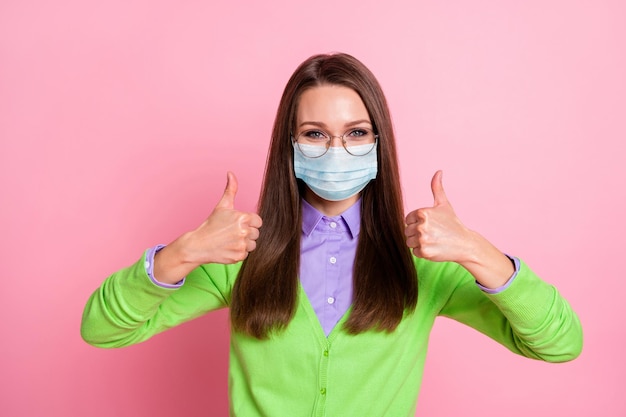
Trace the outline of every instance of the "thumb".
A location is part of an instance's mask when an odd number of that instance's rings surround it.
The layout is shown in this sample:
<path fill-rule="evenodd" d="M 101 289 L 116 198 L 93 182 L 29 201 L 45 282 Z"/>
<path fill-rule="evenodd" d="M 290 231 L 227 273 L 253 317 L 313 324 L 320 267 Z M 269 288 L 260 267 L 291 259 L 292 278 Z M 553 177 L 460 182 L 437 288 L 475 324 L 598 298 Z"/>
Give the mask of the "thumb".
<path fill-rule="evenodd" d="M 227 174 L 227 182 L 225 190 L 223 195 L 221 199 L 218 203 L 216 207 L 231 209 L 235 208 L 234 207 L 234 201 L 238 188 L 238 182 L 234 174 L 230 170 Z"/>
<path fill-rule="evenodd" d="M 438 206 L 444 204 L 448 204 L 448 200 L 444 191 L 442 182 L 442 178 L 443 172 L 439 169 L 434 175 L 431 182 L 431 187 L 434 199 L 434 206 Z"/>

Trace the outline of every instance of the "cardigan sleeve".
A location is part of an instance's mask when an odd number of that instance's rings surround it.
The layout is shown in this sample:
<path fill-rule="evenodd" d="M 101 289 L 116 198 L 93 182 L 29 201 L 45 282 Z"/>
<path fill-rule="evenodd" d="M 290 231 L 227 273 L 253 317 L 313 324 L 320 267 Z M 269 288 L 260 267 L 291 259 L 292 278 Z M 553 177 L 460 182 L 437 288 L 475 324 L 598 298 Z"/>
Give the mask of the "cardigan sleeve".
<path fill-rule="evenodd" d="M 488 294 L 480 290 L 476 285 L 473 277 L 460 265 L 453 263 L 436 263 L 418 259 L 418 279 L 423 278 L 430 282 L 423 287 L 427 291 L 433 291 L 432 295 L 439 304 L 439 315 L 451 318 L 472 327 L 499 342 L 515 353 L 531 358 L 552 362 L 562 362 L 572 360 L 580 354 L 583 344 L 582 329 L 579 319 L 569 304 L 559 293 L 555 287 L 543 281 L 522 261 L 518 274 L 509 287 L 499 293 Z"/>
<path fill-rule="evenodd" d="M 89 298 L 84 309 L 81 326 L 81 335 L 86 342 L 92 345 L 106 348 L 126 346 L 141 342 L 160 332 L 202 315 L 210 311 L 225 307 L 230 303 L 232 285 L 237 275 L 240 264 L 228 265 L 211 264 L 198 267 L 187 276 L 184 284 L 179 288 L 165 288 L 157 285 L 151 281 L 145 271 L 145 255 L 134 264 L 111 275 L 102 284 Z"/>

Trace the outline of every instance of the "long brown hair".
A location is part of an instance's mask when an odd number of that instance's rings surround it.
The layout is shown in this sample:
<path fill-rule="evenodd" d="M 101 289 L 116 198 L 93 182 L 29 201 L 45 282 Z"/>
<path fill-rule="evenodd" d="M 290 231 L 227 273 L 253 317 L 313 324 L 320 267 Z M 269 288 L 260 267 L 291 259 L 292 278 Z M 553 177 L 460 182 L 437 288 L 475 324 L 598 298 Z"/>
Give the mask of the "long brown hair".
<path fill-rule="evenodd" d="M 353 270 L 354 295 L 351 314 L 344 325 L 349 333 L 356 334 L 370 329 L 392 331 L 397 327 L 405 312 L 414 310 L 417 300 L 417 282 L 415 269 L 410 252 L 405 243 L 403 207 L 394 134 L 387 103 L 382 90 L 374 75 L 358 60 L 347 54 L 314 55 L 298 67 L 286 85 L 277 111 L 258 208 L 263 224 L 256 248 L 243 263 L 233 289 L 230 313 L 233 329 L 260 339 L 267 337 L 271 331 L 277 331 L 286 327 L 294 315 L 297 304 L 301 227 L 301 197 L 304 185 L 295 178 L 293 164 L 293 150 L 290 138 L 295 125 L 299 98 L 306 89 L 326 84 L 346 86 L 357 92 L 363 101 L 379 139 L 377 150 L 378 170 L 376 179 L 371 181 L 362 192 L 361 229 Z"/>

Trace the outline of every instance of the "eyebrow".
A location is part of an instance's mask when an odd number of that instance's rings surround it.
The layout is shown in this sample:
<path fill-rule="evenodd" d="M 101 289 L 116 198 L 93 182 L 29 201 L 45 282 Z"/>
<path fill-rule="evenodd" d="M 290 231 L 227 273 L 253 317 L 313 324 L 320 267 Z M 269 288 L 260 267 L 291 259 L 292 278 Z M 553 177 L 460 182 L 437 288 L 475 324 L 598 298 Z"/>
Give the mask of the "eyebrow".
<path fill-rule="evenodd" d="M 350 127 L 365 123 L 370 125 L 371 127 L 373 123 L 369 120 L 365 119 L 359 119 L 361 120 L 357 120 L 349 122 L 344 125 L 346 127 Z M 328 127 L 325 123 L 316 121 L 307 121 L 300 123 L 298 127 L 301 127 L 305 125 L 311 125 L 316 126 L 322 128 L 326 128 Z"/>

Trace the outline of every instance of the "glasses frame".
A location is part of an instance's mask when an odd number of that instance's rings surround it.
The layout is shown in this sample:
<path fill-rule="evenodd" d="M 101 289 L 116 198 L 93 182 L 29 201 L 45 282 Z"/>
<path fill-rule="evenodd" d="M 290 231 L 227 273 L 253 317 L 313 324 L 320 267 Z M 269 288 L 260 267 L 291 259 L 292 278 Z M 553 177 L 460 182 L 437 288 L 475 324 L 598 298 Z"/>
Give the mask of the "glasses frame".
<path fill-rule="evenodd" d="M 323 156 L 327 153 L 330 148 L 331 143 L 333 138 L 341 138 L 342 146 L 348 154 L 357 157 L 365 156 L 369 154 L 374 148 L 375 150 L 379 137 L 379 135 L 375 133 L 373 129 L 361 127 L 355 127 L 347 130 L 341 135 L 331 135 L 327 132 L 321 129 L 308 129 L 304 131 L 299 133 L 296 138 L 291 132 L 291 139 L 293 143 L 295 143 L 300 151 L 305 157 L 313 159 L 319 158 Z M 326 141 L 324 146 L 325 150 L 322 154 L 315 156 L 310 156 L 305 153 L 300 146 L 298 139 L 302 134 L 312 130 L 316 130 L 321 132 L 328 136 L 328 140 Z M 372 133 L 374 137 L 374 142 L 372 142 L 372 148 L 367 152 L 363 154 L 354 154 L 349 151 L 346 145 L 347 143 L 344 137 L 352 131 L 360 129 L 368 131 Z"/>

